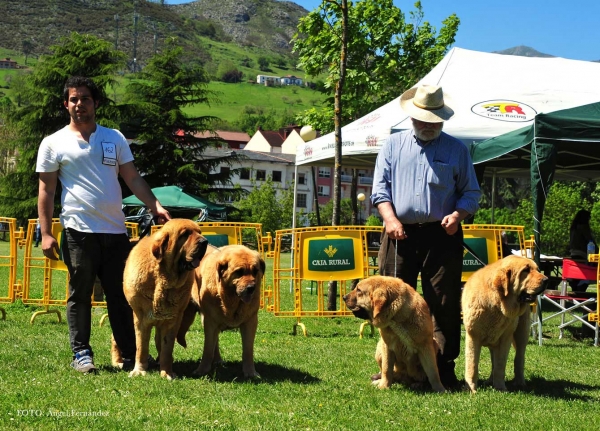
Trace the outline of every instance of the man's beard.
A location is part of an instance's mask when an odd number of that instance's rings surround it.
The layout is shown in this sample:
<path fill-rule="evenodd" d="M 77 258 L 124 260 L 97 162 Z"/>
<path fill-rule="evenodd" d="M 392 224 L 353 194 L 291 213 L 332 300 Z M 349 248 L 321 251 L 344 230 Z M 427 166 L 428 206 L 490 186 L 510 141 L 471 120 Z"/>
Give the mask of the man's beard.
<path fill-rule="evenodd" d="M 436 129 L 429 128 L 425 128 L 420 130 L 416 128 L 414 128 L 415 136 L 421 141 L 427 142 L 432 141 L 438 137 L 439 137 L 442 131 L 442 128 Z"/>

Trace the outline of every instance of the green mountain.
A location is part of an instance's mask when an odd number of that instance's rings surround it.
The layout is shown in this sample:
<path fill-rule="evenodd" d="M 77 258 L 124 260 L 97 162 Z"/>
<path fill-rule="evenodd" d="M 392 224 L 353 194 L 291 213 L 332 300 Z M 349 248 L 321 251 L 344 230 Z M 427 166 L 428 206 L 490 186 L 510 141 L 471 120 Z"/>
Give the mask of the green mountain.
<path fill-rule="evenodd" d="M 0 13 L 3 18 L 0 27 L 0 47 L 22 53 L 27 48 L 33 56 L 48 54 L 50 46 L 57 43 L 60 38 L 74 31 L 84 34 L 90 34 L 115 43 L 118 48 L 137 59 L 137 63 L 142 65 L 162 43 L 168 37 L 177 36 L 186 47 L 186 52 L 208 63 L 212 60 L 211 51 L 203 38 L 244 48 L 250 52 L 273 56 L 290 57 L 290 40 L 296 30 L 299 18 L 309 13 L 305 9 L 291 2 L 271 0 L 202 0 L 180 5 L 161 5 L 159 1 L 137 0 L 1 0 Z"/>

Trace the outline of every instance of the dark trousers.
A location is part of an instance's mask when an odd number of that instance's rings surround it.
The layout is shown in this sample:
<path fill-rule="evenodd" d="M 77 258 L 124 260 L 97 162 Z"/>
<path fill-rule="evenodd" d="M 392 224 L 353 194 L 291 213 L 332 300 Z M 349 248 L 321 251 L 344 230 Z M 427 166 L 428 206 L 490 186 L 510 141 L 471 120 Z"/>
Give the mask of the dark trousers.
<path fill-rule="evenodd" d="M 454 370 L 454 360 L 459 356 L 461 335 L 461 310 L 460 305 L 463 250 L 463 235 L 461 227 L 454 236 L 448 235 L 438 222 L 423 227 L 404 225 L 407 237 L 403 240 L 390 239 L 384 231 L 378 258 L 380 275 L 397 276 L 416 289 L 419 273 L 424 297 L 435 319 L 434 331 L 442 333 L 443 337 L 436 336 L 443 353 L 438 354 L 438 367 L 441 373 Z"/>
<path fill-rule="evenodd" d="M 130 242 L 126 234 L 104 234 L 80 232 L 67 227 L 64 232 L 65 237 L 62 246 L 63 259 L 68 269 L 70 277 L 67 305 L 67 319 L 69 328 L 70 342 L 73 353 L 86 349 L 92 350 L 90 345 L 91 321 L 91 303 L 96 275 L 100 279 L 106 299 L 109 319 L 115 340 L 121 351 L 124 358 L 134 359 L 136 346 L 133 322 L 133 313 L 125 297 L 123 290 L 123 274 L 126 259 L 131 249 Z"/>

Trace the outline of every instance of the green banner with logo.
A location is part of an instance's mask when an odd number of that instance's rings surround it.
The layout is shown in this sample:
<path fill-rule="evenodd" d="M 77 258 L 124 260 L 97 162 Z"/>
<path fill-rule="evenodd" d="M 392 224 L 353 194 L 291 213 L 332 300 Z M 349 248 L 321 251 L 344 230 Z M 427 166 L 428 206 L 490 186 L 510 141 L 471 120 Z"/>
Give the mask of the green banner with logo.
<path fill-rule="evenodd" d="M 308 250 L 308 271 L 329 272 L 355 270 L 355 265 L 354 248 L 353 239 L 315 239 L 309 241 Z"/>
<path fill-rule="evenodd" d="M 207 240 L 209 244 L 215 247 L 220 247 L 224 246 L 229 245 L 229 239 L 228 235 L 224 234 L 204 234 L 203 232 L 203 235 Z"/>
<path fill-rule="evenodd" d="M 469 252 L 465 247 L 463 253 L 463 272 L 472 272 L 476 271 L 484 266 L 479 260 L 483 261 L 486 265 L 489 262 L 487 246 L 487 238 L 465 238 L 464 242 L 473 252 Z M 478 257 L 476 258 L 473 253 Z"/>

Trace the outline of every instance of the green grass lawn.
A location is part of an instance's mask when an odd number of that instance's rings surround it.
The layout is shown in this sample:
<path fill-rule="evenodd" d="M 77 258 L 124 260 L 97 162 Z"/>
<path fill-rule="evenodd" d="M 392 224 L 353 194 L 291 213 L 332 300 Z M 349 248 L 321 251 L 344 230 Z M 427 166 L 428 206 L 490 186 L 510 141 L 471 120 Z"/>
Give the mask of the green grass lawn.
<path fill-rule="evenodd" d="M 241 345 L 239 332 L 231 331 L 221 334 L 221 350 L 225 363 L 212 378 L 193 378 L 192 373 L 200 359 L 203 337 L 199 318 L 188 335 L 188 349 L 176 345 L 174 370 L 181 377 L 172 383 L 160 378 L 156 371 L 144 377 L 129 378 L 127 373 L 110 368 L 110 327 L 98 324 L 105 309 L 95 309 L 93 315 L 92 341 L 100 374 L 82 376 L 69 368 L 71 357 L 63 307 L 56 307 L 63 313 L 63 323 L 58 323 L 55 315 L 39 316 L 33 325 L 29 323 L 32 313 L 40 308 L 16 304 L 2 304 L 7 313 L 6 321 L 0 321 L 0 381 L 4 390 L 0 403 L 0 429 L 58 430 L 79 428 L 105 430 L 125 429 L 324 430 L 594 430 L 598 429 L 600 393 L 600 351 L 590 339 L 577 340 L 569 330 L 563 339 L 558 339 L 557 320 L 544 326 L 544 346 L 531 339 L 527 350 L 525 390 L 500 393 L 483 384 L 476 396 L 463 392 L 439 394 L 414 391 L 395 384 L 390 390 L 378 390 L 370 384 L 369 376 L 377 369 L 374 356 L 377 337 L 358 338 L 360 321 L 352 317 L 302 319 L 310 333 L 308 337 L 291 335 L 294 319 L 276 317 L 261 310 L 255 346 L 256 368 L 263 378 L 253 381 L 243 380 L 241 369 Z M 486 378 L 490 371 L 489 352 L 482 354 L 481 372 Z M 457 361 L 458 378 L 464 377 L 464 358 L 461 354 Z M 0 241 L 0 255 L 5 255 L 6 243 Z M 307 288 L 306 300 L 316 299 Z M 506 374 L 512 379 L 513 372 L 510 364 Z M 267 269 L 272 268 L 272 261 L 267 261 Z"/>

